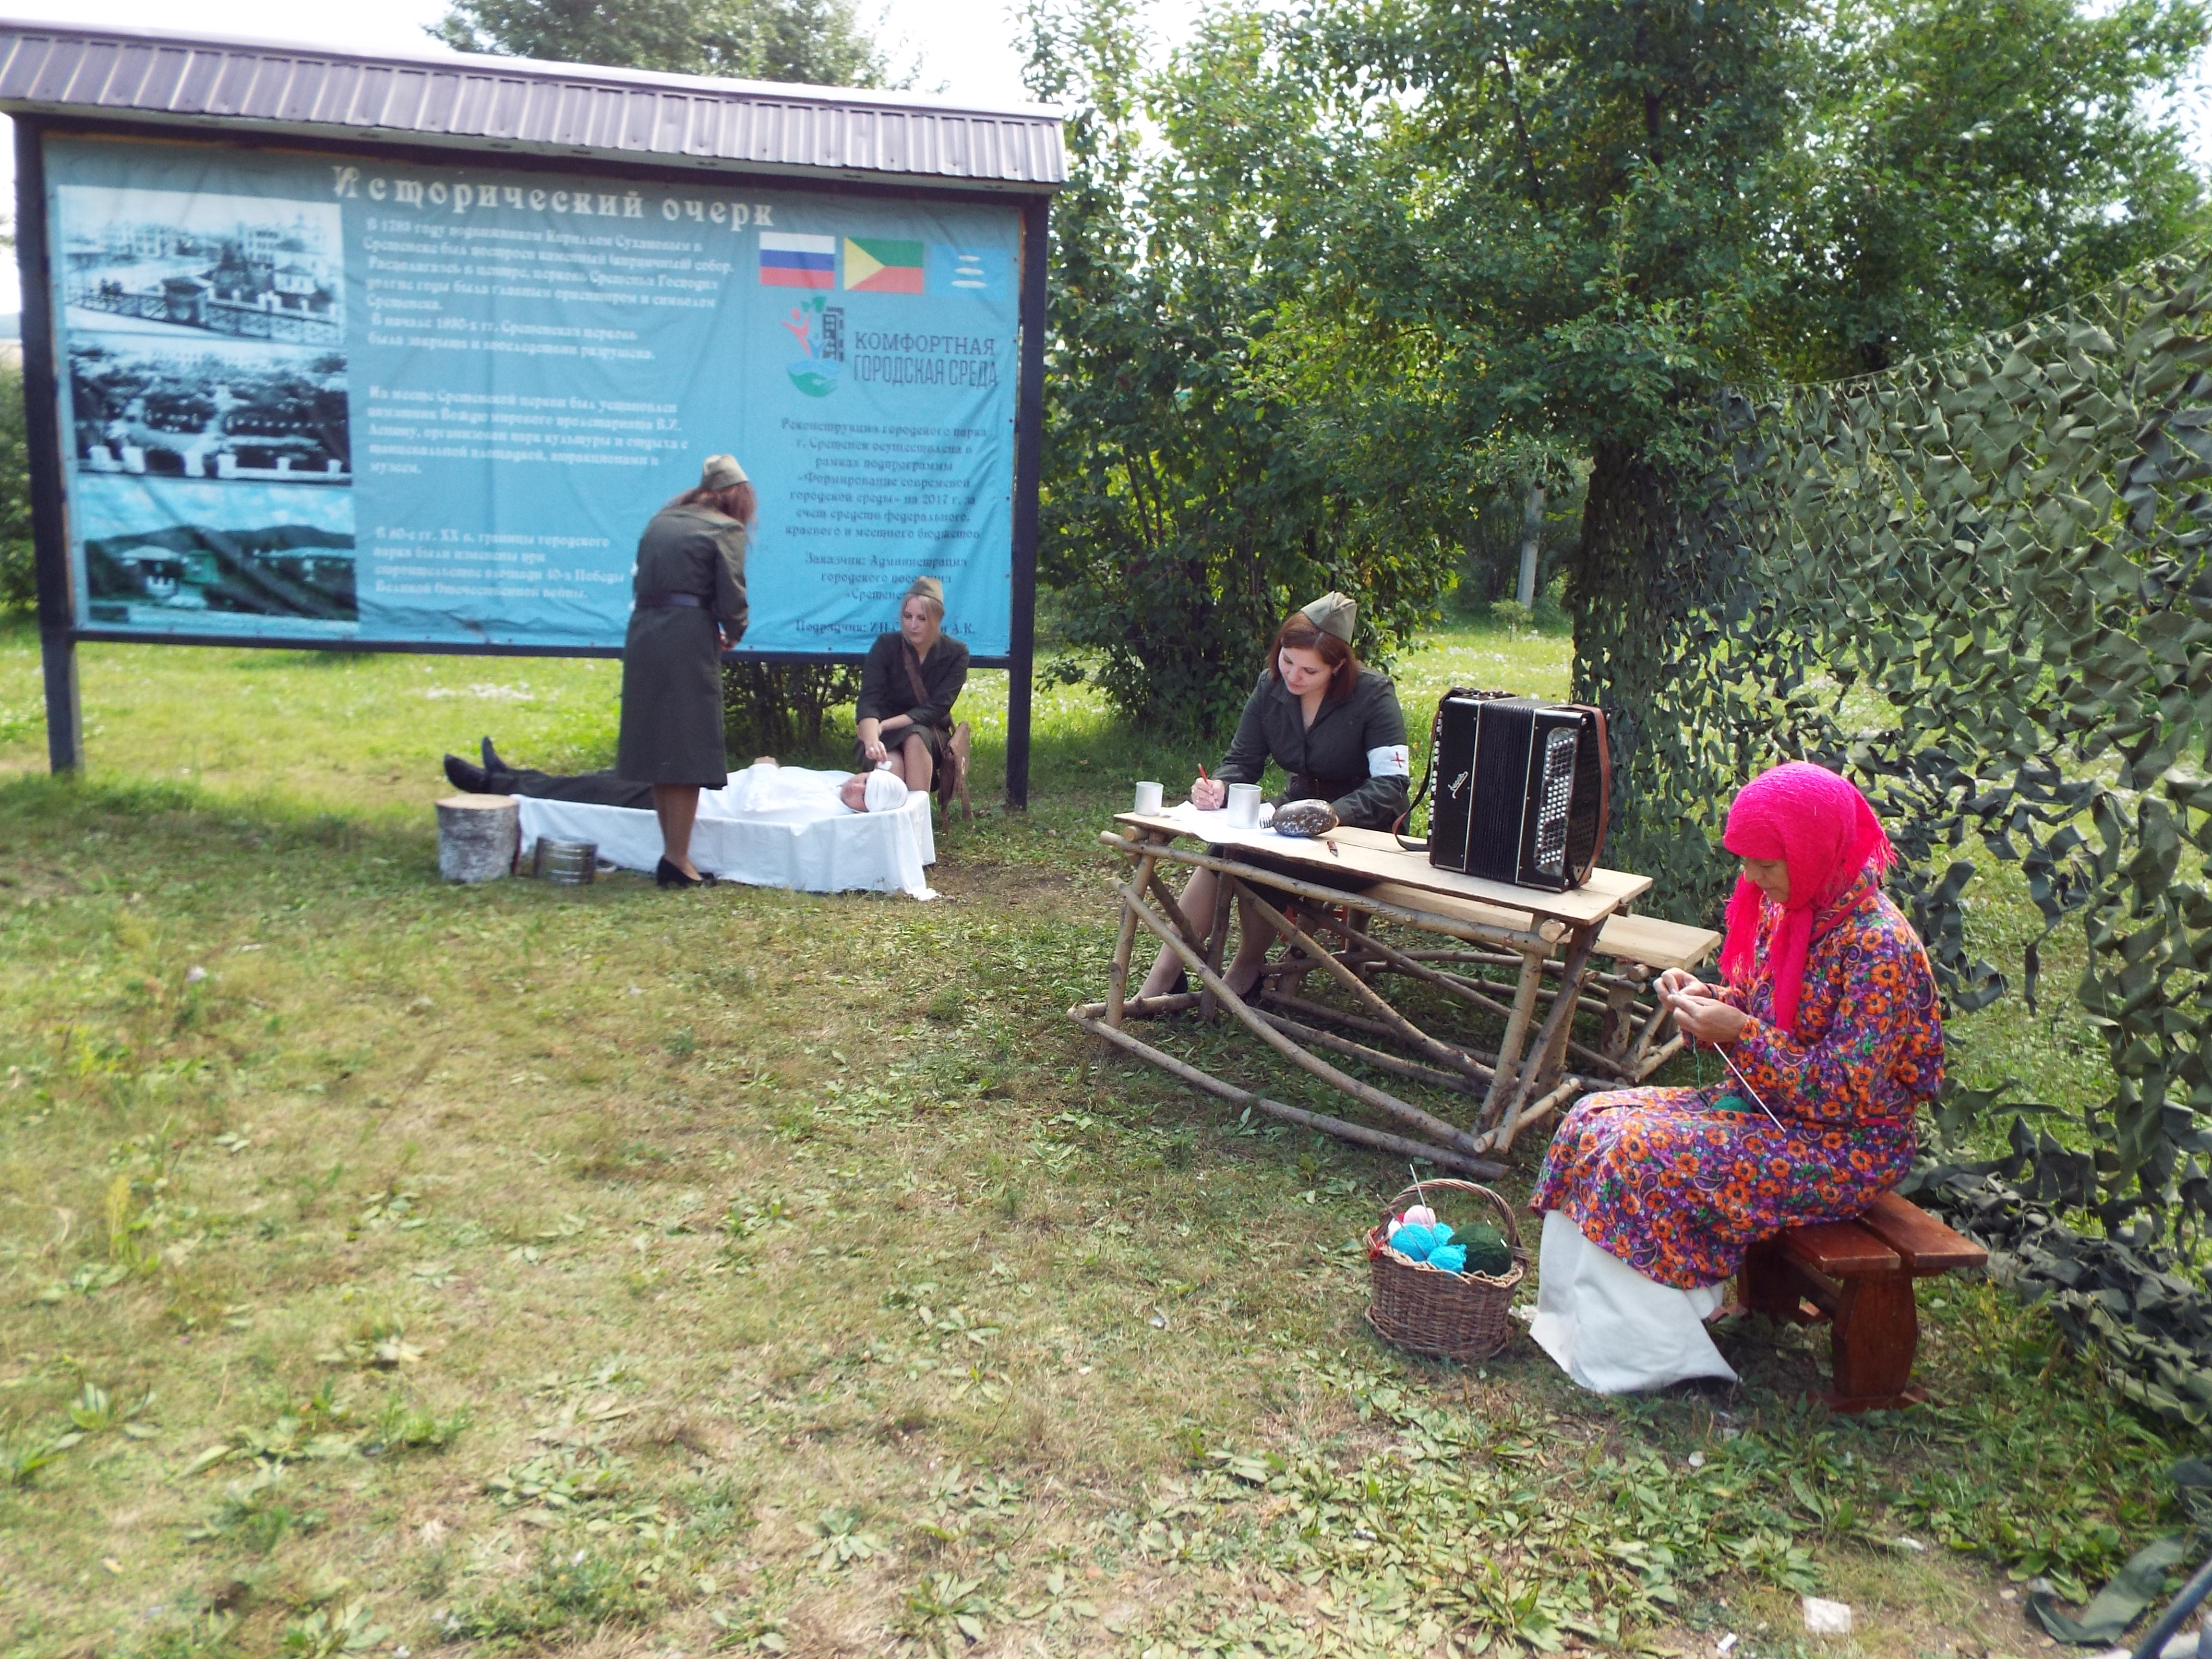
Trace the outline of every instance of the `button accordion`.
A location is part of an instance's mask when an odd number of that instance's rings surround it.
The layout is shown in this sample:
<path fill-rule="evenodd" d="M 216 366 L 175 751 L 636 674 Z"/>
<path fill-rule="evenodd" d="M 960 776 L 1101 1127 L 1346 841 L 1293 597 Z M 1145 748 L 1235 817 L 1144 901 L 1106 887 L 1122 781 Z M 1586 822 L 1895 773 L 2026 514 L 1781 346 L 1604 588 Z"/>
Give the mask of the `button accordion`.
<path fill-rule="evenodd" d="M 1432 866 L 1552 892 L 1580 886 L 1595 866 L 1605 837 L 1610 792 L 1610 757 L 1605 716 L 1596 708 L 1455 689 L 1440 703 L 1433 733 L 1431 767 L 1435 792 L 1427 848 Z"/>

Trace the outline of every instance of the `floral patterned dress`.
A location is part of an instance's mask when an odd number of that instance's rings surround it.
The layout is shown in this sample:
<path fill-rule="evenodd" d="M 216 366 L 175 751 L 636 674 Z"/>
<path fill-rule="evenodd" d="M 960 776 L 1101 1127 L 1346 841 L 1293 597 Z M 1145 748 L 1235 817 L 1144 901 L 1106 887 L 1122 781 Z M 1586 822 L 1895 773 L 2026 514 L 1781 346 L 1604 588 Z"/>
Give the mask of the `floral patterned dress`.
<path fill-rule="evenodd" d="M 1749 1245 L 1790 1227 L 1854 1217 L 1904 1177 L 1916 1152 L 1916 1107 L 1940 1091 L 1944 1050 L 1936 988 L 1920 940 L 1869 870 L 1817 918 L 1805 964 L 1796 1036 L 1772 1025 L 1771 979 L 1764 968 L 1779 908 L 1762 906 L 1757 956 L 1760 969 L 1747 988 L 1729 988 L 1716 994 L 1753 1017 L 1743 1036 L 1726 1052 L 1784 1127 L 1776 1128 L 1715 1054 L 1703 1060 L 1722 1077 L 1713 1086 L 1627 1089 L 1588 1097 L 1566 1115 L 1549 1148 L 1531 1207 L 1565 1212 L 1591 1243 L 1660 1283 L 1686 1290 L 1726 1279 L 1738 1270 Z"/>

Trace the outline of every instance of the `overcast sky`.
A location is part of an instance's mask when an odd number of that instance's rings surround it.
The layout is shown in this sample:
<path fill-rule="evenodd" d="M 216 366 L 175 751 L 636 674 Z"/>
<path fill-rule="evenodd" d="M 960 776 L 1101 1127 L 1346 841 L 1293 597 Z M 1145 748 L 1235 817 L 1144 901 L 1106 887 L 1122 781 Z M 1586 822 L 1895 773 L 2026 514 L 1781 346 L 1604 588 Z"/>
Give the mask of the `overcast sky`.
<path fill-rule="evenodd" d="M 172 0 L 0 0 L 0 10 L 9 17 L 170 31 L 184 30 L 375 52 L 442 52 L 423 32 L 447 10 L 447 0 L 349 0 L 306 7 L 295 0 L 200 0 L 186 8 Z M 860 0 L 862 17 L 881 16 L 878 32 L 898 64 L 918 67 L 917 87 L 986 105 L 1027 101 L 1013 25 L 1005 0 Z M 1171 45 L 1186 36 L 1203 0 L 1149 0 L 1147 17 L 1158 39 Z M 2185 105 L 2199 165 L 2212 165 L 2212 83 L 2203 76 Z M 20 297 L 14 261 L 0 262 L 0 313 L 18 310 Z M 0 203 L 13 204 L 12 148 L 0 143 Z"/>
<path fill-rule="evenodd" d="M 377 52 L 421 54 L 443 51 L 423 33 L 447 10 L 447 0 L 355 0 L 308 6 L 294 0 L 201 0 L 187 8 L 173 0 L 0 0 L 0 14 L 10 18 L 205 33 Z M 882 15 L 879 33 L 898 65 L 918 64 L 917 87 L 988 105 L 1028 102 L 1012 24 L 1000 0 L 860 0 L 862 18 Z M 1155 23 L 1164 31 L 1179 34 L 1196 9 L 1195 0 L 1154 0 Z M 20 293 L 14 261 L 0 262 L 0 313 L 19 309 Z M 12 148 L 0 143 L 0 202 L 13 203 Z"/>

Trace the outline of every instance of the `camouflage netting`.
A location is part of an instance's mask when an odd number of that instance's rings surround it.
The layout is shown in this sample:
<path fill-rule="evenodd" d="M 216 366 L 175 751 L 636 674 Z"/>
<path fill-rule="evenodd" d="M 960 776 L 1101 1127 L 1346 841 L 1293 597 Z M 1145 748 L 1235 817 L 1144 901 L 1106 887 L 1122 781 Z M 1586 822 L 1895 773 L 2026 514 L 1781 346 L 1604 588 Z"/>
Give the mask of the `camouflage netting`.
<path fill-rule="evenodd" d="M 1978 875 L 1967 838 L 2021 869 L 2045 929 L 2084 928 L 2090 964 L 2075 993 L 2106 1037 L 2115 1088 L 2085 1119 L 2076 1155 L 2045 1134 L 1964 1183 L 2012 1181 L 2100 1213 L 2105 1254 L 2076 1274 L 2104 1288 L 2076 1320 L 2145 1381 L 2162 1413 L 2200 1422 L 2212 1395 L 2212 1350 L 2203 1312 L 2150 1319 L 2106 1281 L 2142 1268 L 2165 1297 L 2175 1259 L 2148 1254 L 2164 1237 L 2189 1246 L 2212 1213 L 2212 292 L 2204 247 L 2189 247 L 2133 275 L 2084 306 L 1880 376 L 1726 407 L 1707 477 L 1672 488 L 1659 568 L 1616 592 L 1585 592 L 1578 689 L 1626 708 L 1618 861 L 1653 874 L 1685 915 L 1714 914 L 1729 871 L 1717 854 L 1718 820 L 1737 782 L 1764 764 L 1798 756 L 1839 767 L 1865 787 L 1896 839 L 1902 861 L 1892 885 L 1923 933 L 1954 1010 L 1983 1008 L 2014 988 L 2007 973 L 1969 948 L 1963 903 Z M 1954 1090 L 1937 1115 L 1940 1141 L 2002 1109 L 1989 1093 Z M 2081 1236 L 2038 1224 L 2039 1251 L 2087 1263 Z M 2031 943 L 2020 965 L 2019 994 L 2036 996 L 2039 950 Z M 2010 1247 L 2021 1224 L 2008 1220 L 1990 1235 Z M 1964 1203 L 1959 1180 L 1929 1186 Z"/>

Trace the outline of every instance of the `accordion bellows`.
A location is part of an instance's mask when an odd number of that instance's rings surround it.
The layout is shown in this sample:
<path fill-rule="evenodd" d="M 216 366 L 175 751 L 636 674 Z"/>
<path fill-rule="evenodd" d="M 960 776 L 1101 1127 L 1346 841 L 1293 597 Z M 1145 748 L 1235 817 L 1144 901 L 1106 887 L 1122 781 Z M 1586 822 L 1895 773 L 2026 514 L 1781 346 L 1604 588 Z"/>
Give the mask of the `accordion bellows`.
<path fill-rule="evenodd" d="M 1431 864 L 1483 878 L 1553 892 L 1580 886 L 1595 864 L 1605 837 L 1610 783 L 1610 758 L 1604 715 L 1595 708 L 1455 690 L 1439 706 L 1432 762 L 1436 793 L 1431 813 L 1429 849 Z"/>

